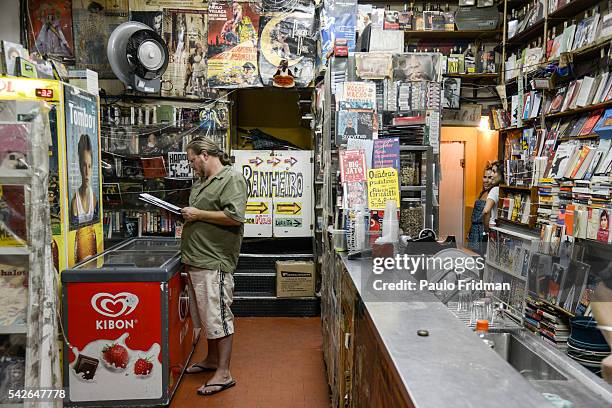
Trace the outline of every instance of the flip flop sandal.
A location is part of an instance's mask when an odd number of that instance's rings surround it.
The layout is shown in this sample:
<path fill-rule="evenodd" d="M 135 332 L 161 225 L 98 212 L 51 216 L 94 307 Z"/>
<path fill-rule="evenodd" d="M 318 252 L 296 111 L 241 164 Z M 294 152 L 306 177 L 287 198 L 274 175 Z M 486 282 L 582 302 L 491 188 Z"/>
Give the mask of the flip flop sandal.
<path fill-rule="evenodd" d="M 204 372 L 212 372 L 216 371 L 216 368 L 207 367 L 203 366 L 198 363 L 197 363 L 190 366 L 185 370 L 185 374 L 198 374 Z"/>
<path fill-rule="evenodd" d="M 220 392 L 232 387 L 236 385 L 236 381 L 235 380 L 231 380 L 230 382 L 223 384 L 205 384 L 204 389 L 208 387 L 222 387 L 214 391 L 208 392 L 203 391 L 202 389 L 198 389 L 197 392 L 198 395 L 207 396 L 213 395 Z"/>

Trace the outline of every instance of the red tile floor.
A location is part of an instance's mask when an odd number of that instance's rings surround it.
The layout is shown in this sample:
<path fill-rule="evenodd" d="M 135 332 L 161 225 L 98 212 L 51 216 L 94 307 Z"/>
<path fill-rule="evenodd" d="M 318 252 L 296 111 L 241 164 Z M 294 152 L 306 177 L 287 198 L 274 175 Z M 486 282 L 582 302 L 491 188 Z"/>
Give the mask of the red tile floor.
<path fill-rule="evenodd" d="M 234 345 L 231 366 L 231 372 L 237 382 L 236 386 L 213 396 L 200 396 L 196 394 L 196 389 L 213 375 L 209 373 L 185 375 L 171 403 L 172 408 L 201 406 L 208 408 L 308 408 L 330 407 L 329 390 L 327 384 L 323 359 L 321 325 L 320 318 L 236 318 Z M 206 343 L 201 339 L 192 358 L 192 362 L 200 361 L 205 354 Z"/>

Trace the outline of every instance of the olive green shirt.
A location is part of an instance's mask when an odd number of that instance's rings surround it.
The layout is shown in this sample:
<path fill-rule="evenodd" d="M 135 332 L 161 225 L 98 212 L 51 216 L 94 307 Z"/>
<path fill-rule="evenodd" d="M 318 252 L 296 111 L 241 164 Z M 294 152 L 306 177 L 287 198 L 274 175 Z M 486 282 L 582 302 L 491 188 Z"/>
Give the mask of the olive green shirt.
<path fill-rule="evenodd" d="M 234 273 L 239 255 L 244 229 L 244 221 L 247 198 L 247 189 L 246 182 L 242 174 L 234 171 L 231 166 L 225 166 L 219 173 L 207 180 L 199 179 L 192 187 L 189 199 L 189 205 L 198 209 L 208 211 L 222 211 L 229 217 L 241 223 L 239 226 L 224 226 L 202 221 L 188 222 L 184 224 L 181 240 L 182 263 L 202 269 L 219 270 L 228 273 Z"/>

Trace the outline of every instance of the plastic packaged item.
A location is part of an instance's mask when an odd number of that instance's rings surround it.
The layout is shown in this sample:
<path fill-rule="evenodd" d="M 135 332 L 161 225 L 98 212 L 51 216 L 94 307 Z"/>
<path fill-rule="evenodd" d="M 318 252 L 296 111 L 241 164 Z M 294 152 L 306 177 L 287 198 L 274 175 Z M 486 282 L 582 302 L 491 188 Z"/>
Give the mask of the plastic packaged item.
<path fill-rule="evenodd" d="M 332 242 L 334 249 L 338 252 L 343 252 L 347 250 L 346 234 L 346 230 L 342 229 L 334 229 L 330 227 L 328 230 L 332 237 Z"/>
<path fill-rule="evenodd" d="M 414 152 L 409 152 L 411 153 L 402 154 L 401 159 L 401 163 L 400 180 L 402 186 L 412 186 L 421 184 L 420 175 L 420 160 Z"/>
<path fill-rule="evenodd" d="M 388 200 L 386 204 L 383 222 L 382 236 L 381 240 L 384 242 L 388 242 L 392 243 L 398 241 L 399 233 L 399 223 L 397 213 L 398 212 L 397 203 L 394 201 Z"/>
<path fill-rule="evenodd" d="M 420 201 L 403 201 L 400 213 L 400 226 L 406 236 L 407 235 L 413 237 L 418 237 L 420 232 L 424 226 L 424 213 L 422 205 Z"/>

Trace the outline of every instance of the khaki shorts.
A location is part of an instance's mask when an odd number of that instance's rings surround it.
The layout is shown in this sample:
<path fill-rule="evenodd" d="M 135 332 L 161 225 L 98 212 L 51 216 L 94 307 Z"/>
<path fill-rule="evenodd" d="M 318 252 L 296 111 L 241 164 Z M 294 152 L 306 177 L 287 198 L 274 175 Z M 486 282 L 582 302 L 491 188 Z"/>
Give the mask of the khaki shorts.
<path fill-rule="evenodd" d="M 232 274 L 213 270 L 199 269 L 188 265 L 188 269 L 191 280 L 192 286 L 190 286 L 190 308 L 194 321 L 196 327 L 205 328 L 207 339 L 215 339 L 224 337 L 234 333 L 234 316 L 230 309 L 233 299 L 234 280 Z"/>

